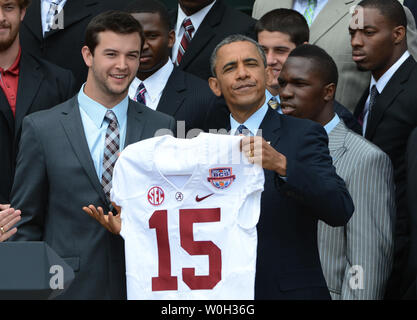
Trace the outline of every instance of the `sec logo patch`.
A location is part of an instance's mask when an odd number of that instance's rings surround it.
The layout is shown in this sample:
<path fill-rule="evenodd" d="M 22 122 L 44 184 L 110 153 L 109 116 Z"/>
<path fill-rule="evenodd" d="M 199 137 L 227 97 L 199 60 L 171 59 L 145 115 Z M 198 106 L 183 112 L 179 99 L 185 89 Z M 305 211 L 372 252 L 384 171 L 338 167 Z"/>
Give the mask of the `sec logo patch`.
<path fill-rule="evenodd" d="M 155 206 L 160 205 L 162 204 L 165 198 L 164 192 L 161 187 L 156 186 L 151 188 L 150 188 L 147 195 L 149 203 Z"/>

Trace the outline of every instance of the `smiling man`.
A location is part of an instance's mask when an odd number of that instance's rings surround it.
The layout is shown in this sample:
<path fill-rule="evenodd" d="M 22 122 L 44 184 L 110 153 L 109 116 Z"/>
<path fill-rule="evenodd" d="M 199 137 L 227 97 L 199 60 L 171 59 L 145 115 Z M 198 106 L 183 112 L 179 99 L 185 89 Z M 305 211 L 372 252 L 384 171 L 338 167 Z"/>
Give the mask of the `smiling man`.
<path fill-rule="evenodd" d="M 94 18 L 88 26 L 82 54 L 88 69 L 87 81 L 76 96 L 52 109 L 30 115 L 24 119 L 20 152 L 18 156 L 15 180 L 11 197 L 12 208 L 18 208 L 22 211 L 18 230 L 12 240 L 44 241 L 62 257 L 75 271 L 75 280 L 59 299 L 126 299 L 124 252 L 122 240 L 110 234 L 81 210 L 83 206 L 89 203 L 105 208 L 106 212 L 112 209 L 109 200 L 113 168 L 119 153 L 127 145 L 153 136 L 159 128 L 168 128 L 174 131 L 175 123 L 173 118 L 150 109 L 139 103 L 129 100 L 128 89 L 137 72 L 143 39 L 142 27 L 130 14 L 110 10 Z"/>
<path fill-rule="evenodd" d="M 266 57 L 260 45 L 248 37 L 240 35 L 226 37 L 215 49 L 211 58 L 212 76 L 209 80 L 210 87 L 217 96 L 223 95 L 230 112 L 228 129 L 234 134 L 245 133 L 262 136 L 248 137 L 242 138 L 242 151 L 248 156 L 250 161 L 261 164 L 264 169 L 265 177 L 264 193 L 262 193 L 260 218 L 257 228 L 258 236 L 255 299 L 329 299 L 330 297 L 320 264 L 317 245 L 317 223 L 320 218 L 332 226 L 340 226 L 346 224 L 353 211 L 353 205 L 344 183 L 336 174 L 327 148 L 327 135 L 321 126 L 311 121 L 293 118 L 281 115 L 267 105 L 265 94 L 267 79 L 271 76 L 267 71 Z"/>
<path fill-rule="evenodd" d="M 358 69 L 371 72 L 372 76 L 370 84 L 363 94 L 353 114 L 363 122 L 363 136 L 375 144 L 388 154 L 394 166 L 394 177 L 396 188 L 396 201 L 397 209 L 395 233 L 395 248 L 394 267 L 391 279 L 387 289 L 387 297 L 398 298 L 401 278 L 407 258 L 409 235 L 408 209 L 406 199 L 406 179 L 407 173 L 405 159 L 407 141 L 411 132 L 417 125 L 417 109 L 415 105 L 417 98 L 417 63 L 408 51 L 407 40 L 407 18 L 402 6 L 397 0 L 367 0 L 359 2 L 358 11 L 363 17 L 363 25 L 352 23 L 349 29 L 351 37 L 352 54 Z"/>

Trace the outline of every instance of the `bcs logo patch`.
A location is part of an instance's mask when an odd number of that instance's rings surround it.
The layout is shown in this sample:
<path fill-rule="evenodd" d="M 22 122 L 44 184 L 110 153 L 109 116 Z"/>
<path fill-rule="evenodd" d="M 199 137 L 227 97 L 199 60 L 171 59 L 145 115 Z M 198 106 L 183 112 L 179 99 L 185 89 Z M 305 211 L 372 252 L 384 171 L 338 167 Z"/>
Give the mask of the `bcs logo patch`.
<path fill-rule="evenodd" d="M 156 186 L 151 188 L 150 188 L 147 195 L 149 203 L 155 206 L 160 205 L 163 203 L 165 197 L 164 192 L 161 187 Z"/>
<path fill-rule="evenodd" d="M 228 167 L 224 168 L 215 168 L 209 169 L 209 176 L 207 179 L 213 186 L 219 189 L 225 189 L 229 187 L 235 179 L 235 175 L 232 175 L 232 168 Z"/>

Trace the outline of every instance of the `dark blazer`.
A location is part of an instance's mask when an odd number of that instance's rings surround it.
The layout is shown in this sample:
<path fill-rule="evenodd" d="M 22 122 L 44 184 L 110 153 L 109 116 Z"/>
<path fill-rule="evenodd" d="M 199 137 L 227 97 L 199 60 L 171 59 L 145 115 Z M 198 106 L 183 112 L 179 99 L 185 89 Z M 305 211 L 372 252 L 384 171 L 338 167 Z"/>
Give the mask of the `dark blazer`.
<path fill-rule="evenodd" d="M 194 35 L 183 57 L 179 66 L 182 70 L 186 71 L 206 80 L 211 76 L 210 65 L 210 57 L 216 45 L 229 35 L 236 34 L 244 34 L 256 40 L 254 28 L 256 21 L 247 15 L 225 4 L 225 0 L 217 0 L 202 22 L 197 31 Z M 171 11 L 171 17 L 172 25 L 176 25 L 178 9 Z"/>
<path fill-rule="evenodd" d="M 335 172 L 327 145 L 328 137 L 322 126 L 309 120 L 303 120 L 279 114 L 270 107 L 260 126 L 264 138 L 277 150 L 287 157 L 287 181 L 282 180 L 274 171 L 265 170 L 265 184 L 261 199 L 261 210 L 260 219 L 257 227 L 258 235 L 257 264 L 255 283 L 255 299 L 331 299 L 323 274 L 318 251 L 317 236 L 317 224 L 319 219 L 332 226 L 343 226 L 349 221 L 354 209 L 352 201 L 344 182 Z M 220 126 L 224 128 L 225 119 L 211 124 L 213 128 Z"/>
<path fill-rule="evenodd" d="M 84 132 L 76 95 L 71 99 L 52 109 L 27 116 L 24 120 L 20 151 L 18 155 L 15 180 L 11 196 L 11 205 L 22 210 L 22 219 L 17 225 L 18 231 L 12 240 L 44 241 L 74 269 L 75 280 L 65 293 L 58 297 L 62 299 L 126 299 L 126 286 L 123 239 L 112 234 L 84 212 L 81 207 L 91 204 L 102 207 L 106 213 L 110 208 L 96 173 Z M 175 120 L 171 117 L 149 109 L 143 105 L 130 100 L 127 113 L 126 146 L 140 140 L 153 137 L 156 131 L 161 128 L 174 129 Z"/>
<path fill-rule="evenodd" d="M 414 17 L 415 20 L 417 20 L 417 2 L 414 0 L 405 0 L 404 3 L 404 5 L 408 7 L 412 13 Z"/>
<path fill-rule="evenodd" d="M 410 249 L 408 255 L 406 271 L 402 283 L 402 299 L 417 299 L 417 220 L 417 127 L 412 132 L 409 138 L 408 142 L 406 159 L 407 163 L 407 201 L 409 212 L 410 245 Z"/>
<path fill-rule="evenodd" d="M 208 82 L 191 74 L 187 73 L 176 67 L 174 69 L 170 76 L 164 89 L 156 110 L 172 116 L 178 121 L 185 121 L 185 135 L 193 128 L 202 129 L 205 124 L 205 119 L 208 111 L 216 105 L 222 103 L 223 100 L 216 97 L 208 86 Z M 177 132 L 179 138 L 185 138 L 186 135 L 182 137 L 180 130 Z"/>
<path fill-rule="evenodd" d="M 22 47 L 31 53 L 72 71 L 76 78 L 76 89 L 78 90 L 86 80 L 88 70 L 81 55 L 81 49 L 84 45 L 85 33 L 86 27 L 93 17 L 102 12 L 113 9 L 120 9 L 126 6 L 129 0 L 69 0 L 65 3 L 64 10 L 64 28 L 53 30 L 45 34 L 43 38 L 41 16 L 41 0 L 32 0 L 31 4 L 28 8 L 24 19 L 20 28 L 20 40 Z"/>
<path fill-rule="evenodd" d="M 70 71 L 63 69 L 44 60 L 34 57 L 23 50 L 21 56 L 16 108 L 16 115 L 14 118 L 9 104 L 2 90 L 0 88 L 0 149 L 2 152 L 0 159 L 0 203 L 10 203 L 9 195 L 11 190 L 15 165 L 17 151 L 21 133 L 21 127 L 23 118 L 28 114 L 41 110 L 50 108 L 68 99 L 74 94 L 75 84 L 75 79 Z"/>
<path fill-rule="evenodd" d="M 398 292 L 394 294 L 394 291 L 398 291 L 399 285 L 399 279 L 404 270 L 403 270 L 406 259 L 408 243 L 408 227 L 406 193 L 406 179 L 407 173 L 405 157 L 406 151 L 407 141 L 411 132 L 417 125 L 417 109 L 415 106 L 417 99 L 417 92 L 416 88 L 417 78 L 417 64 L 413 57 L 410 56 L 395 73 L 387 84 L 383 91 L 378 97 L 368 120 L 365 137 L 383 150 L 390 158 L 393 164 L 394 170 L 394 177 L 396 188 L 396 200 L 397 210 L 395 234 L 395 248 L 394 265 L 391 279 L 387 289 L 388 297 L 398 297 Z M 369 94 L 369 89 L 366 89 L 355 110 L 354 115 L 356 118 L 362 112 L 367 98 Z"/>

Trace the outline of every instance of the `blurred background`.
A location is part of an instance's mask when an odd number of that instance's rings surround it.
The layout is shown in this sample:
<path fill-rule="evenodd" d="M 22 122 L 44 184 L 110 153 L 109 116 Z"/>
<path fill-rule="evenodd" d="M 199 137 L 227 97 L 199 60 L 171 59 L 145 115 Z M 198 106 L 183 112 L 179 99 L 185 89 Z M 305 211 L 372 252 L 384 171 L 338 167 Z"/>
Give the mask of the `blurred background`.
<path fill-rule="evenodd" d="M 254 0 L 224 0 L 224 2 L 233 7 L 249 15 L 251 15 L 254 2 Z M 170 9 L 175 8 L 177 5 L 177 0 L 159 0 L 162 2 Z"/>

